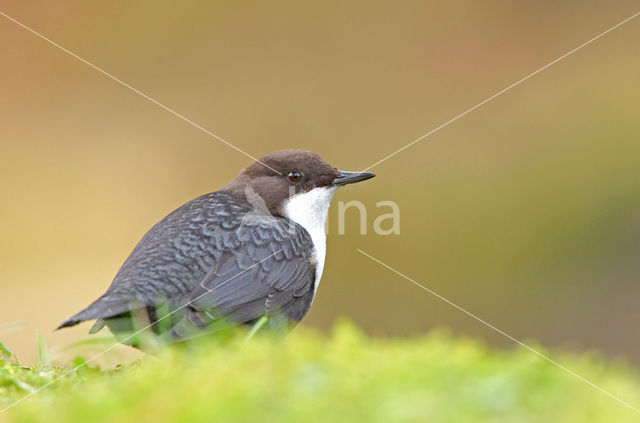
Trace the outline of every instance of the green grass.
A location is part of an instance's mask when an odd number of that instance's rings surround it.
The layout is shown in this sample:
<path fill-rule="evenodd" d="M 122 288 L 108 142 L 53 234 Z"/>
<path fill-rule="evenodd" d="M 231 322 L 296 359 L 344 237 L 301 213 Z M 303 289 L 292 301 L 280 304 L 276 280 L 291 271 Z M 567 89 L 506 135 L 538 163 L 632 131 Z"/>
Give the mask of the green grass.
<path fill-rule="evenodd" d="M 302 422 L 424 422 L 620 422 L 640 420 L 639 414 L 525 349 L 493 349 L 473 340 L 456 338 L 437 331 L 425 337 L 380 339 L 370 339 L 349 323 L 341 323 L 327 336 L 300 327 L 284 340 L 275 341 L 260 333 L 244 346 L 244 333 L 228 339 L 196 343 L 186 348 L 174 348 L 117 370 L 104 371 L 96 367 L 83 366 L 8 411 L 5 417 L 18 422 L 214 422 Z M 548 353 L 556 360 L 632 405 L 640 406 L 640 380 L 635 370 L 624 364 L 607 362 L 596 354 Z M 0 367 L 0 405 L 5 406 L 61 375 L 68 369 L 50 366 L 20 367 L 7 356 Z M 82 363 L 76 359 L 68 368 Z"/>

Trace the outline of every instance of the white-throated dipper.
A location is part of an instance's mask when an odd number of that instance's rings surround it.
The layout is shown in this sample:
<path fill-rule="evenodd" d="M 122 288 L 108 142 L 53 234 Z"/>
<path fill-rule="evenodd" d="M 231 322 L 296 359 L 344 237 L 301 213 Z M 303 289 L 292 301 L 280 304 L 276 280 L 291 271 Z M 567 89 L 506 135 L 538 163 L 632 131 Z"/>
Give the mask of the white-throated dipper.
<path fill-rule="evenodd" d="M 97 320 L 90 333 L 98 331 L 106 324 L 121 342 L 140 347 L 139 339 L 130 335 L 141 326 L 139 317 L 150 327 L 147 331 L 155 339 L 171 342 L 183 340 L 233 325 L 246 324 L 252 325 L 266 318 L 270 325 L 288 326 L 300 321 L 310 308 L 322 275 L 326 251 L 325 224 L 332 196 L 338 187 L 372 178 L 373 173 L 341 171 L 330 165 L 317 154 L 309 151 L 291 149 L 272 152 L 244 169 L 235 179 L 218 191 L 201 196 L 181 206 L 152 227 L 135 247 L 118 272 L 107 292 L 86 308 L 65 321 L 59 328 L 72 326 L 86 320 Z"/>

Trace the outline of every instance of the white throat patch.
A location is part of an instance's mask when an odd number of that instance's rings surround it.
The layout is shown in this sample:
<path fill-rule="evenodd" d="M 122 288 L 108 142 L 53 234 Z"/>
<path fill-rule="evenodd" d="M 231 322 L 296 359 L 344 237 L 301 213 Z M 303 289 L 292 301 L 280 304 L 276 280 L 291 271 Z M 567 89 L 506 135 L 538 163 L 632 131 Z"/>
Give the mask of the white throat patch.
<path fill-rule="evenodd" d="M 316 259 L 316 271 L 314 289 L 314 297 L 319 285 L 323 270 L 326 253 L 326 238 L 325 225 L 331 200 L 337 187 L 319 187 L 308 192 L 294 195 L 287 200 L 284 205 L 285 216 L 304 227 L 311 237 L 314 247 Z"/>

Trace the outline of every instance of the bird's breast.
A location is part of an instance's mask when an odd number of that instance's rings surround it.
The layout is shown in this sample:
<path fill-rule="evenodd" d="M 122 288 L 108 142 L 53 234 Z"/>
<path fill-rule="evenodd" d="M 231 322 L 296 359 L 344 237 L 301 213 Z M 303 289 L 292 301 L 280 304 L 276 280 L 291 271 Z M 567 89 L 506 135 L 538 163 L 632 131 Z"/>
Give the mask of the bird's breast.
<path fill-rule="evenodd" d="M 314 296 L 318 288 L 323 271 L 326 254 L 326 233 L 325 228 L 330 204 L 335 191 L 335 187 L 322 187 L 312 189 L 311 191 L 294 195 L 285 202 L 284 206 L 285 216 L 302 226 L 309 234 L 313 243 L 315 260 L 315 273 Z"/>

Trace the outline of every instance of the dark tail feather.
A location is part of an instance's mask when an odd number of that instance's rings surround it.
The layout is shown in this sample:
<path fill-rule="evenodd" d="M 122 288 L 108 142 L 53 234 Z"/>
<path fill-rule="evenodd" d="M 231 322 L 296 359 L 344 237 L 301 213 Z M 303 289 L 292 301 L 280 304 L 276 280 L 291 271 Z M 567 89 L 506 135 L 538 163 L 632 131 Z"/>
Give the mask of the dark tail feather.
<path fill-rule="evenodd" d="M 105 319 L 117 316 L 130 311 L 130 305 L 124 298 L 116 298 L 104 295 L 83 310 L 67 319 L 55 329 L 57 330 L 62 328 L 74 326 L 86 320 L 97 319 Z"/>

